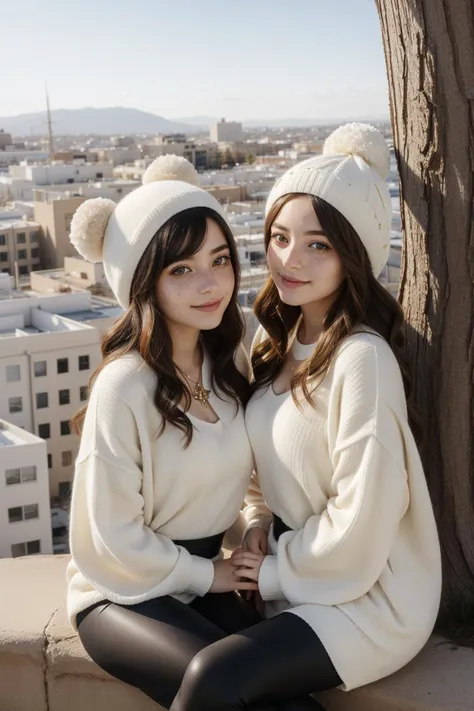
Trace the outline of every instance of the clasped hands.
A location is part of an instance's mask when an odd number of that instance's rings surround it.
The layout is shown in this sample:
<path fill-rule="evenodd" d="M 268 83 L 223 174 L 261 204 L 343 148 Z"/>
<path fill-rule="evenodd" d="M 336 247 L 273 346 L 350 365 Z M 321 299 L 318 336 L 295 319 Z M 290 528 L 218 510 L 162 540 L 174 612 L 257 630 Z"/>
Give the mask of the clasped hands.
<path fill-rule="evenodd" d="M 252 591 L 258 591 L 258 577 L 262 563 L 267 554 L 267 545 L 268 535 L 262 528 L 253 528 L 248 531 L 242 547 L 236 549 L 228 559 L 214 562 L 214 580 L 209 592 L 219 593 L 234 591 L 247 591 L 247 599 L 251 597 Z"/>

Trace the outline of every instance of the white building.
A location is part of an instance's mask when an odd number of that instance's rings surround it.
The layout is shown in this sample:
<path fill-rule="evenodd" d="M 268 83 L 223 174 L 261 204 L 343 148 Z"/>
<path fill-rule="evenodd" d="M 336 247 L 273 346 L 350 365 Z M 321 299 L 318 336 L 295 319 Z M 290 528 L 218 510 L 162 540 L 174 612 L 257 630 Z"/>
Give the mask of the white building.
<path fill-rule="evenodd" d="M 60 161 L 53 161 L 52 163 L 44 165 L 23 163 L 17 166 L 11 166 L 9 170 L 9 175 L 13 178 L 31 182 L 36 186 L 60 184 L 69 184 L 100 180 L 113 177 L 113 166 L 109 163 L 101 163 L 97 162 L 91 163 L 86 163 L 82 161 L 67 163 Z"/>
<path fill-rule="evenodd" d="M 53 553 L 52 540 L 49 485 L 46 444 L 42 439 L 0 418 L 0 558 L 21 556 L 35 554 L 49 554 Z"/>
<path fill-rule="evenodd" d="M 0 151 L 0 168 L 4 168 L 16 165 L 24 161 L 46 162 L 49 161 L 49 152 L 47 151 L 20 149 L 12 149 L 8 148 L 8 149 Z"/>
<path fill-rule="evenodd" d="M 121 308 L 94 297 L 89 292 L 43 295 L 4 291 L 0 298 L 0 416 L 46 440 L 51 496 L 67 497 L 73 474 L 73 465 L 78 446 L 78 438 L 70 432 L 69 420 L 86 402 L 88 394 L 88 380 L 101 360 L 100 345 L 101 333 L 113 323 L 122 312 Z"/>
<path fill-rule="evenodd" d="M 224 119 L 210 127 L 210 140 L 217 143 L 224 142 L 239 142 L 243 140 L 243 133 L 242 124 L 237 122 L 228 122 Z"/>

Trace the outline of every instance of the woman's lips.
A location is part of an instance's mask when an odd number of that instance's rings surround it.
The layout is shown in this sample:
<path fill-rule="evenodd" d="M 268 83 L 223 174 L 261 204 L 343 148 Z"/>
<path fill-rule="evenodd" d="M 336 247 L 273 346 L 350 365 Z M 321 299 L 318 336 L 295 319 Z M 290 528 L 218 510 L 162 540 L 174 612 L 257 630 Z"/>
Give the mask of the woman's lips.
<path fill-rule="evenodd" d="M 208 302 L 202 305 L 198 306 L 194 306 L 193 308 L 206 312 L 212 312 L 217 310 L 221 304 L 222 300 L 221 298 L 220 300 L 216 300 L 211 302 Z"/>
<path fill-rule="evenodd" d="M 284 275 L 280 274 L 280 278 L 284 286 L 293 289 L 301 287 L 308 284 L 309 283 L 308 281 L 304 281 L 284 276 Z"/>

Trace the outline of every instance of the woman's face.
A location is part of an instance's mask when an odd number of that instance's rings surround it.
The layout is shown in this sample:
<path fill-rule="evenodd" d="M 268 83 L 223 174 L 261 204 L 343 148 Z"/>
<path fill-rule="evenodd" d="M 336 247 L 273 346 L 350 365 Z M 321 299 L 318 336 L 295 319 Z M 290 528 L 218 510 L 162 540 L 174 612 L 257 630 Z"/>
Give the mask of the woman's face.
<path fill-rule="evenodd" d="M 270 271 L 282 301 L 286 304 L 294 306 L 303 306 L 317 303 L 328 308 L 334 301 L 345 278 L 345 271 L 341 260 L 324 233 L 308 196 L 302 195 L 291 200 L 284 205 L 273 222 L 267 256 Z"/>
<path fill-rule="evenodd" d="M 203 243 L 199 251 L 191 257 L 176 262 L 166 267 L 161 274 L 156 285 L 156 294 L 160 310 L 166 319 L 170 327 L 186 327 L 201 330 L 209 330 L 218 327 L 225 311 L 232 297 L 235 283 L 235 277 L 226 237 L 220 227 L 211 219 L 207 219 L 207 232 Z"/>

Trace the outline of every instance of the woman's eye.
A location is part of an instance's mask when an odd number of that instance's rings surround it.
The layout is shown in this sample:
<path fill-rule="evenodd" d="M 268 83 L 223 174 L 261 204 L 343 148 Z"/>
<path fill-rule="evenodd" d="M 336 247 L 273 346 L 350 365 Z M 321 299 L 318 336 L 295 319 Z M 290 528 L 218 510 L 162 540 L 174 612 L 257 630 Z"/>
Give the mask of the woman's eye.
<path fill-rule="evenodd" d="M 311 248 L 317 251 L 326 251 L 330 249 L 330 248 L 327 244 L 320 242 L 314 242 L 310 244 Z"/>
<path fill-rule="evenodd" d="M 284 243 L 282 242 L 286 241 L 286 237 L 283 235 L 279 233 L 273 233 L 271 236 L 275 241 L 279 243 Z"/>
<path fill-rule="evenodd" d="M 225 255 L 218 257 L 214 262 L 215 267 L 216 266 L 223 266 L 227 264 L 231 261 L 231 259 L 229 255 Z"/>
<path fill-rule="evenodd" d="M 183 276 L 190 270 L 188 267 L 184 266 L 181 266 L 174 268 L 171 272 L 172 275 L 179 276 Z"/>

